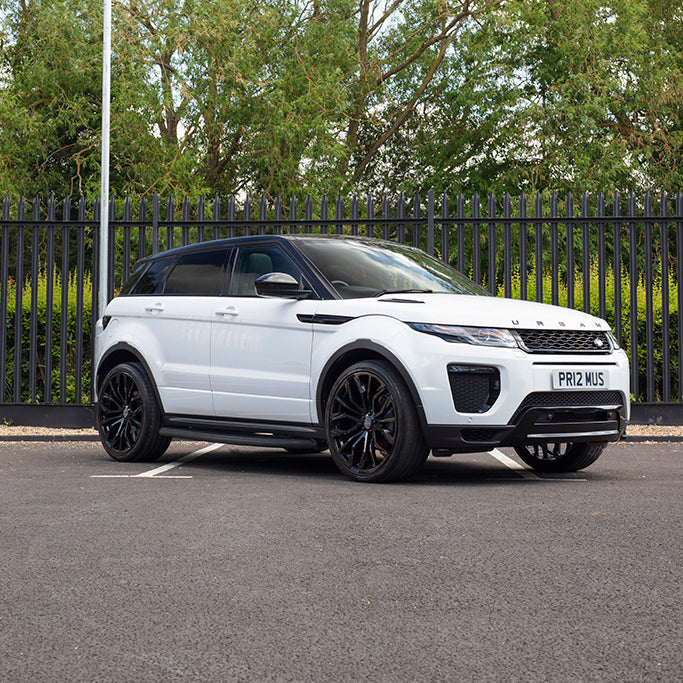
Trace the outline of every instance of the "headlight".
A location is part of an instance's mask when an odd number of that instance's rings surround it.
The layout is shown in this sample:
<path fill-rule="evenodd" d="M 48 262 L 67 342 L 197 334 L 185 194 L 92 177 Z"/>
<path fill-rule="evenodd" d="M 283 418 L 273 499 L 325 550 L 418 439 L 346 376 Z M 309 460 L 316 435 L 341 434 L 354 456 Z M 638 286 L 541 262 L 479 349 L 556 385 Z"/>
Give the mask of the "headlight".
<path fill-rule="evenodd" d="M 509 348 L 517 348 L 518 344 L 512 333 L 507 329 L 472 327 L 441 325 L 435 324 L 409 323 L 410 327 L 421 332 L 437 336 L 449 342 Z"/>

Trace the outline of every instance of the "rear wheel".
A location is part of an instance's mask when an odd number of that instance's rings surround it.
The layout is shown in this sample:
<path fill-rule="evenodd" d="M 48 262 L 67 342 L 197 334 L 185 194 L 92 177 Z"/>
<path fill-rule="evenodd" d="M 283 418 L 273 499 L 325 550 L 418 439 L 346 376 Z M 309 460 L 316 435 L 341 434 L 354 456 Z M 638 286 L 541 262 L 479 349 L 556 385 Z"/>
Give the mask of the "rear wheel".
<path fill-rule="evenodd" d="M 597 460 L 602 453 L 606 445 L 605 443 L 587 443 L 549 443 L 515 447 L 515 451 L 522 460 L 533 469 L 544 472 L 571 472 L 583 469 L 587 467 Z"/>
<path fill-rule="evenodd" d="M 140 365 L 136 363 L 121 363 L 107 373 L 100 388 L 97 409 L 97 422 L 101 440 L 106 451 L 113 458 L 120 461 L 152 461 L 158 459 L 167 449 L 171 441 L 169 437 L 160 436 L 161 414 L 151 382 Z"/>
<path fill-rule="evenodd" d="M 325 415 L 325 427 L 330 451 L 339 470 L 354 480 L 369 482 L 395 481 L 408 478 L 423 464 L 428 454 L 416 409 L 409 391 L 399 374 L 391 365 L 383 361 L 364 361 L 353 365 L 343 371 L 333 385 L 328 398 Z"/>

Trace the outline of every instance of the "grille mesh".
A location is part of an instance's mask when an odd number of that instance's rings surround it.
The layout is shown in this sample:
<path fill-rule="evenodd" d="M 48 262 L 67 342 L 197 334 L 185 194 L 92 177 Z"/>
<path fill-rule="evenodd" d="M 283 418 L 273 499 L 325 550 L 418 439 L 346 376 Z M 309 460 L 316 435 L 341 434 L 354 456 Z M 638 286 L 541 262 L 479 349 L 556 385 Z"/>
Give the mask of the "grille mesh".
<path fill-rule="evenodd" d="M 494 430 L 477 429 L 463 429 L 461 433 L 463 440 L 470 442 L 490 442 L 495 441 L 496 433 Z"/>
<path fill-rule="evenodd" d="M 510 424 L 516 424 L 521 414 L 529 408 L 541 407 L 546 408 L 569 407 L 589 407 L 607 405 L 623 406 L 623 397 L 620 391 L 594 391 L 564 392 L 550 391 L 548 392 L 535 392 L 528 395 L 522 402 L 510 421 Z"/>
<path fill-rule="evenodd" d="M 611 345 L 607 333 L 602 331 L 572 330 L 517 330 L 527 351 L 534 353 L 610 353 Z"/>
<path fill-rule="evenodd" d="M 500 373 L 496 368 L 481 366 L 450 365 L 448 369 L 450 386 L 455 407 L 458 412 L 467 413 L 482 413 L 488 411 L 498 398 L 500 391 Z"/>

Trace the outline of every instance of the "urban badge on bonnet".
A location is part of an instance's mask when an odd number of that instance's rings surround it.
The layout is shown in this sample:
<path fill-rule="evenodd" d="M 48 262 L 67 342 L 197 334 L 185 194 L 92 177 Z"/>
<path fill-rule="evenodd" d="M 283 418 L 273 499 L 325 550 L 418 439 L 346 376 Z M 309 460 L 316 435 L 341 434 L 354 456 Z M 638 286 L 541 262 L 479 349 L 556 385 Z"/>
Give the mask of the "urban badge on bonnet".
<path fill-rule="evenodd" d="M 452 268 L 414 248 L 370 239 L 303 236 L 257 236 L 209 242 L 156 254 L 140 261 L 118 297 L 110 302 L 97 326 L 95 357 L 98 429 L 105 449 L 116 460 L 129 461 L 159 459 L 174 437 L 318 452 L 328 449 L 341 472 L 358 481 L 394 481 L 410 477 L 431 453 L 441 456 L 512 446 L 523 461 L 538 471 L 573 472 L 594 463 L 608 443 L 621 437 L 630 414 L 628 361 L 605 321 L 577 311 L 531 302 L 496 298 Z"/>

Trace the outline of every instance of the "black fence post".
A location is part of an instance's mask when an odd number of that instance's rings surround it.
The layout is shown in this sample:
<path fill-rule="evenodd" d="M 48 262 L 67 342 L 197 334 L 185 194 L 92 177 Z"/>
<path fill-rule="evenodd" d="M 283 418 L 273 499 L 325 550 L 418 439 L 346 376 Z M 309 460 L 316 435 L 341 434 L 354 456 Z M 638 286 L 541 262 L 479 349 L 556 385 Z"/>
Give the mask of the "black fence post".
<path fill-rule="evenodd" d="M 504 266 L 503 281 L 504 279 L 504 295 L 507 299 L 512 297 L 512 249 L 511 200 L 509 193 L 507 191 L 504 195 L 503 214 L 504 221 L 503 232 Z"/>
<path fill-rule="evenodd" d="M 472 236 L 473 252 L 472 277 L 477 284 L 481 284 L 481 226 L 479 221 L 480 215 L 480 199 L 478 193 L 475 192 L 473 198 L 472 216 L 473 220 Z"/>
<path fill-rule="evenodd" d="M 622 272 L 622 252 L 621 223 L 620 219 L 621 213 L 621 201 L 619 192 L 615 192 L 613 196 L 613 207 L 612 214 L 614 219 L 613 230 L 613 267 L 615 306 L 615 313 L 614 330 L 618 343 L 621 345 L 623 341 L 622 310 L 622 294 L 621 290 Z"/>
<path fill-rule="evenodd" d="M 550 230 L 551 252 L 551 302 L 554 306 L 559 304 L 559 249 L 558 218 L 559 214 L 558 209 L 558 200 L 557 193 L 553 191 L 550 198 L 550 213 L 551 219 Z"/>
<path fill-rule="evenodd" d="M 17 403 L 21 402 L 22 386 L 22 332 L 24 265 L 24 229 L 25 199 L 20 195 L 17 207 L 17 233 L 15 279 L 15 323 L 14 374 L 13 401 Z"/>
<path fill-rule="evenodd" d="M 160 201 L 159 196 L 155 193 L 153 196 L 152 219 L 152 254 L 155 254 L 159 252 L 159 227 L 160 205 Z"/>
<path fill-rule="evenodd" d="M 670 352 L 669 289 L 669 271 L 670 267 L 669 256 L 669 246 L 668 199 L 667 194 L 664 190 L 660 196 L 660 252 L 662 295 L 662 343 L 662 400 L 667 403 L 671 401 L 671 356 Z"/>
<path fill-rule="evenodd" d="M 597 254 L 598 276 L 599 317 L 606 318 L 606 267 L 605 224 L 604 220 L 605 214 L 605 200 L 604 195 L 601 191 L 598 196 L 598 206 L 597 210 L 598 220 L 598 250 Z"/>
<path fill-rule="evenodd" d="M 63 224 L 62 229 L 62 251 L 61 274 L 61 297 L 60 330 L 59 402 L 63 404 L 67 403 L 67 361 L 68 337 L 70 262 L 70 231 L 71 209 L 71 197 L 65 197 L 62 213 Z"/>
<path fill-rule="evenodd" d="M 456 216 L 457 220 L 457 268 L 460 272 L 465 273 L 465 262 L 466 258 L 465 239 L 465 200 L 463 194 L 459 192 L 457 200 Z"/>
<path fill-rule="evenodd" d="M 535 199 L 535 212 L 534 217 L 535 221 L 535 269 L 536 291 L 536 302 L 543 302 L 543 225 L 541 221 L 543 213 L 542 208 L 542 195 L 537 191 Z"/>
<path fill-rule="evenodd" d="M 46 307 L 45 330 L 44 369 L 44 403 L 52 403 L 53 327 L 54 305 L 55 245 L 55 235 L 56 203 L 54 194 L 51 194 L 48 203 L 47 245 L 45 270 L 46 278 Z"/>
<path fill-rule="evenodd" d="M 576 272 L 575 259 L 574 230 L 573 218 L 574 216 L 574 204 L 572 192 L 568 192 L 566 196 L 565 209 L 565 215 L 567 219 L 566 232 L 567 246 L 566 244 L 567 280 L 567 305 L 570 309 L 575 307 Z"/>
<path fill-rule="evenodd" d="M 678 303 L 678 346 L 677 350 L 678 362 L 678 401 L 683 402 L 683 283 L 683 192 L 679 191 L 676 198 L 676 236 L 677 256 L 676 263 Z"/>
<path fill-rule="evenodd" d="M 4 403 L 6 395 L 7 345 L 7 328 L 9 271 L 9 235 L 10 229 L 7 223 L 10 219 L 10 198 L 6 194 L 3 201 L 2 217 L 3 223 L 1 237 L 0 268 L 0 369 L 0 403 Z"/>
<path fill-rule="evenodd" d="M 205 235 L 205 225 L 206 219 L 205 215 L 206 207 L 206 201 L 203 195 L 198 198 L 197 211 L 197 241 L 200 243 L 204 242 L 206 238 Z"/>
<path fill-rule="evenodd" d="M 441 203 L 441 259 L 444 263 L 448 264 L 450 260 L 450 225 L 448 221 L 450 212 L 448 195 L 444 192 L 442 196 Z"/>
<path fill-rule="evenodd" d="M 639 396 L 639 373 L 638 342 L 637 299 L 638 293 L 637 288 L 638 278 L 637 255 L 637 243 L 636 202 L 635 195 L 631 191 L 628 202 L 630 219 L 629 226 L 629 267 L 630 289 L 630 344 L 631 356 L 630 360 L 631 378 L 631 388 L 633 395 Z"/>
<path fill-rule="evenodd" d="M 589 196 L 587 192 L 584 192 L 582 198 L 582 216 L 583 220 L 582 233 L 582 255 L 583 287 L 583 312 L 590 312 L 591 287 L 590 276 L 591 263 L 590 254 L 590 213 Z"/>
<path fill-rule="evenodd" d="M 430 256 L 434 256 L 434 230 L 435 226 L 434 221 L 434 194 L 433 190 L 429 190 L 427 200 L 427 252 Z"/>
<path fill-rule="evenodd" d="M 491 294 L 495 296 L 497 289 L 497 262 L 496 255 L 497 246 L 496 233 L 497 231 L 495 222 L 489 220 L 488 235 L 488 289 Z M 488 199 L 488 219 L 496 219 L 496 202 L 494 194 L 490 193 Z"/>
<path fill-rule="evenodd" d="M 266 197 L 262 195 L 259 201 L 259 218 L 258 235 L 265 235 L 266 233 L 267 210 L 267 202 Z"/>
<path fill-rule="evenodd" d="M 320 234 L 328 234 L 328 227 L 327 223 L 328 217 L 328 199 L 326 194 L 324 194 L 321 200 L 320 209 L 320 217 L 322 222 L 320 228 Z"/>
<path fill-rule="evenodd" d="M 525 220 L 527 217 L 527 202 L 525 193 L 522 193 L 519 199 L 520 239 L 519 261 L 520 291 L 520 297 L 523 301 L 528 299 L 528 227 Z"/>

